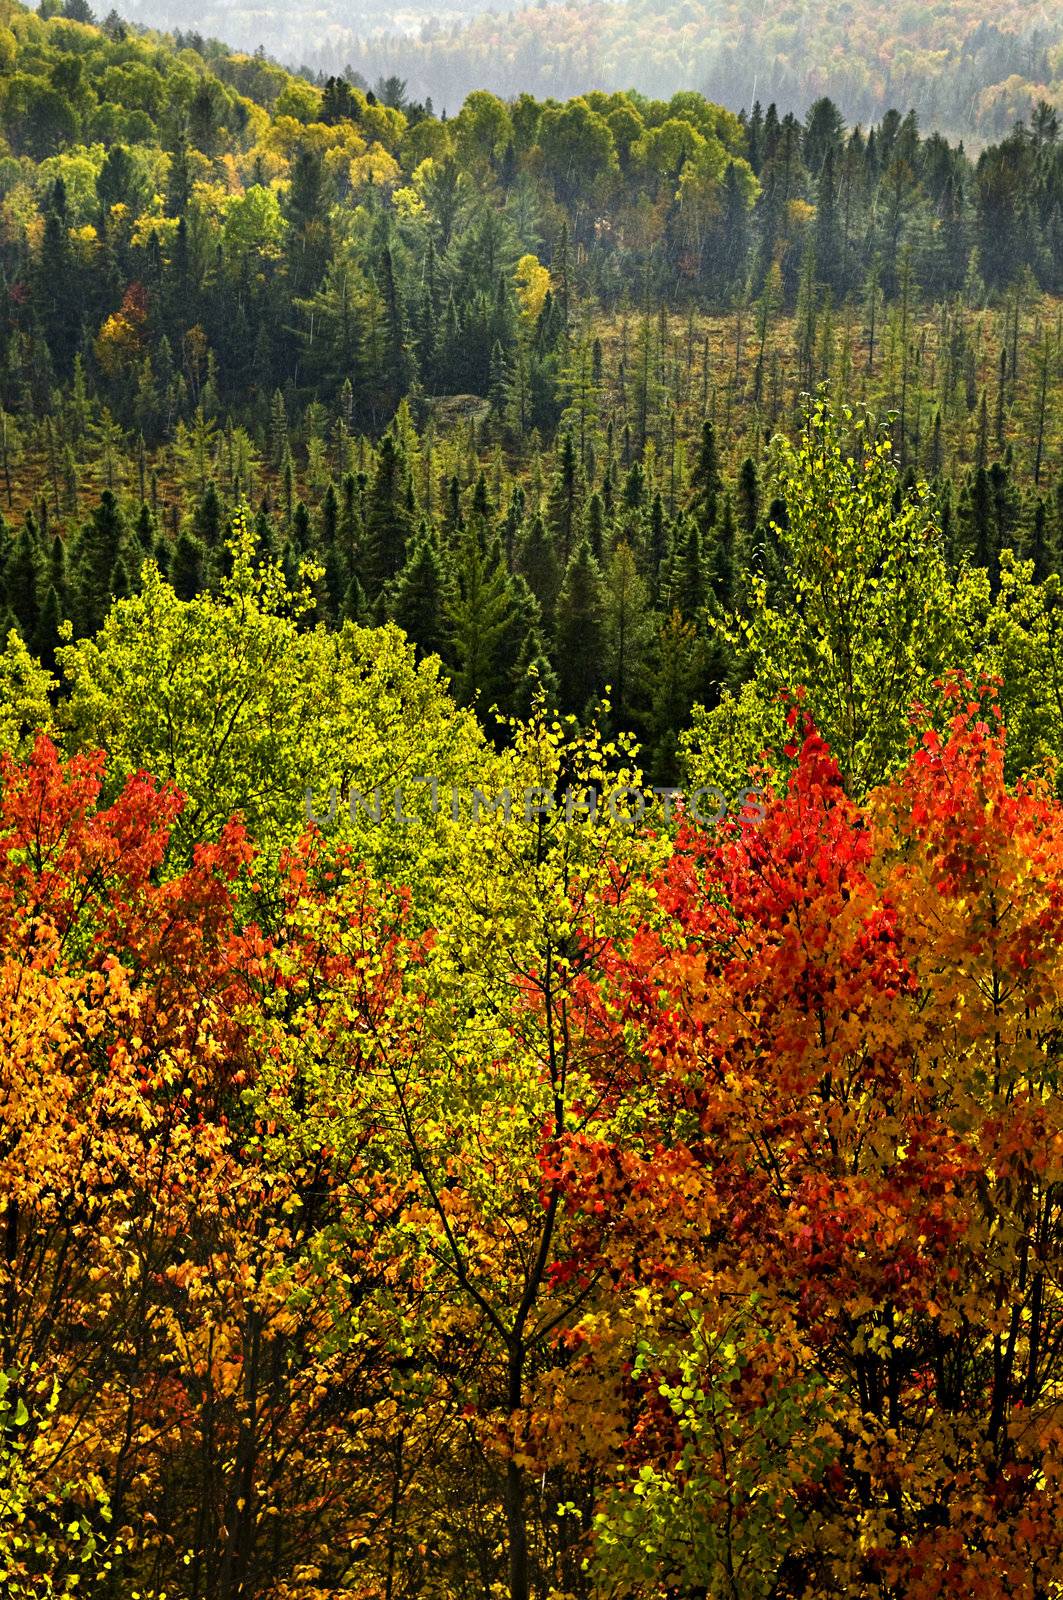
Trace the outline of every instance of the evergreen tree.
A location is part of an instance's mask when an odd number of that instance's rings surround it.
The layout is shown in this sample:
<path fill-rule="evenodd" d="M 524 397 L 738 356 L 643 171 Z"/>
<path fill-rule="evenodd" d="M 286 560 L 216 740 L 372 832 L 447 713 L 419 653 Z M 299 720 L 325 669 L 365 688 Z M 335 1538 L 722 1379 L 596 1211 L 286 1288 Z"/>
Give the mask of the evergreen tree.
<path fill-rule="evenodd" d="M 124 516 L 114 495 L 110 490 L 104 490 L 98 505 L 76 536 L 72 553 L 71 587 L 76 628 L 80 634 L 94 634 L 103 623 L 113 592 L 111 579 L 125 552 L 128 536 Z M 128 575 L 124 576 L 128 593 Z"/>
<path fill-rule="evenodd" d="M 70 588 L 68 574 L 66 546 L 63 537 L 57 533 L 52 539 L 46 583 L 56 594 L 60 618 L 66 620 L 70 613 Z"/>
<path fill-rule="evenodd" d="M 612 550 L 605 567 L 602 588 L 606 680 L 610 693 L 615 723 L 622 728 L 631 727 L 644 680 L 647 647 L 652 632 L 653 616 L 650 608 L 648 588 L 629 544 L 621 540 Z"/>
<path fill-rule="evenodd" d="M 604 641 L 602 579 L 587 538 L 582 537 L 568 562 L 558 599 L 555 633 L 560 702 L 564 710 L 582 715 L 603 689 Z"/>
<path fill-rule="evenodd" d="M 40 546 L 36 521 L 30 511 L 19 534 L 5 572 L 6 600 L 24 640 L 31 643 L 36 635 L 40 614 Z"/>
<path fill-rule="evenodd" d="M 361 583 L 370 601 L 374 601 L 404 564 L 410 523 L 406 503 L 405 460 L 393 433 L 389 432 L 382 439 L 378 448 L 376 470 L 367 498 L 365 526 L 365 543 L 360 564 Z"/>
<path fill-rule="evenodd" d="M 33 650 L 46 670 L 54 673 L 56 665 L 56 652 L 59 642 L 59 628 L 64 619 L 62 604 L 54 586 L 49 582 L 31 645 Z"/>
<path fill-rule="evenodd" d="M 193 531 L 208 552 L 216 550 L 222 541 L 225 518 L 221 501 L 215 482 L 210 480 L 198 501 L 192 520 Z"/>
<path fill-rule="evenodd" d="M 818 182 L 814 243 L 814 253 L 817 277 L 834 291 L 846 290 L 843 272 L 843 250 L 837 210 L 837 192 L 834 149 L 831 145 L 826 151 Z"/>
<path fill-rule="evenodd" d="M 412 361 L 407 343 L 404 312 L 395 278 L 394 265 L 390 248 L 386 244 L 380 254 L 379 281 L 384 310 L 386 356 L 383 371 L 376 375 L 376 380 L 385 387 L 388 408 L 393 412 L 405 395 L 412 380 Z"/>
<path fill-rule="evenodd" d="M 205 588 L 206 553 L 200 540 L 191 532 L 182 531 L 174 548 L 169 580 L 181 600 L 190 600 Z"/>
<path fill-rule="evenodd" d="M 353 574 L 349 582 L 343 599 L 342 610 L 342 619 L 361 626 L 365 626 L 369 618 L 369 609 L 367 599 L 357 574 Z"/>
<path fill-rule="evenodd" d="M 562 573 L 553 537 L 541 516 L 537 514 L 528 521 L 518 543 L 515 559 L 516 570 L 526 579 L 540 606 L 545 625 L 549 628 L 553 627 L 554 611 L 562 577 Z"/>
<path fill-rule="evenodd" d="M 573 547 L 576 532 L 579 503 L 579 475 L 577 455 L 571 434 L 566 430 L 560 438 L 556 454 L 554 478 L 549 497 L 549 512 L 550 524 L 562 561 L 567 562 Z"/>
<path fill-rule="evenodd" d="M 497 544 L 491 552 L 486 551 L 478 523 L 471 521 L 462 532 L 455 573 L 456 587 L 446 606 L 446 616 L 450 626 L 450 656 L 454 663 L 453 691 L 460 704 L 471 705 L 477 702 L 484 711 L 503 696 L 506 688 L 506 665 L 501 648 L 511 625 L 513 604 L 509 580 Z"/>
<path fill-rule="evenodd" d="M 667 610 L 675 609 L 686 622 L 698 623 L 708 597 L 709 587 L 700 525 L 691 517 L 686 517 L 677 525 L 673 540 L 673 551 L 670 564 Z"/>
<path fill-rule="evenodd" d="M 711 528 L 716 520 L 718 502 L 722 481 L 719 465 L 715 428 L 711 420 L 706 420 L 703 424 L 698 454 L 691 479 L 690 510 L 697 520 L 703 532 Z"/>
<path fill-rule="evenodd" d="M 760 511 L 760 489 L 756 466 L 752 458 L 748 456 L 743 460 L 739 472 L 737 498 L 737 510 L 738 524 L 748 547 L 752 544 L 758 524 Z"/>
<path fill-rule="evenodd" d="M 535 707 L 541 706 L 548 714 L 558 708 L 558 680 L 540 630 L 532 629 L 527 633 L 511 677 L 510 702 L 514 716 L 529 718 Z"/>
<path fill-rule="evenodd" d="M 711 586 L 718 606 L 727 611 L 732 606 L 737 578 L 742 569 L 743 564 L 730 492 L 725 492 L 723 500 L 722 510 L 709 538 L 706 554 Z"/>
<path fill-rule="evenodd" d="M 390 588 L 387 602 L 389 615 L 420 648 L 423 653 L 443 653 L 447 639 L 445 615 L 450 599 L 444 566 L 435 536 L 426 526 L 422 526 L 410 549 L 405 564 Z"/>

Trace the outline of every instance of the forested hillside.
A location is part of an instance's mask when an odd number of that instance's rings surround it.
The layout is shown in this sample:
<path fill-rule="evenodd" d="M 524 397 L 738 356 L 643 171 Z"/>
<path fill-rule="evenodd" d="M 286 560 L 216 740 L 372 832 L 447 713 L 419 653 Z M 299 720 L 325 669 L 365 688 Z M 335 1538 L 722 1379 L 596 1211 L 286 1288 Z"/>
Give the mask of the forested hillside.
<path fill-rule="evenodd" d="M 741 658 L 706 633 L 707 607 L 732 608 L 778 499 L 767 439 L 800 423 L 803 394 L 817 386 L 895 414 L 894 441 L 904 471 L 931 480 L 954 564 L 968 554 L 995 570 L 1003 546 L 1035 551 L 1044 570 L 1059 540 L 1060 324 L 1052 296 L 1063 289 L 1063 145 L 1050 107 L 975 161 L 893 112 L 865 133 L 847 130 L 831 101 L 820 100 L 804 122 L 756 107 L 747 122 L 689 93 L 666 102 L 619 94 L 555 104 L 477 94 L 448 122 L 333 79 L 320 89 L 257 58 L 173 48 L 161 40 L 10 9 L 3 105 L 9 152 L 0 166 L 2 251 L 9 310 L 0 368 L 3 494 L 12 531 L 3 598 L 25 637 L 50 663 L 64 617 L 82 634 L 100 625 L 110 593 L 135 589 L 143 556 L 153 556 L 184 596 L 218 581 L 222 528 L 242 497 L 252 505 L 260 538 L 294 580 L 300 560 L 316 561 L 315 616 L 397 620 L 422 650 L 440 652 L 463 704 L 526 710 L 531 662 L 564 709 L 581 713 L 612 685 L 617 720 L 641 734 L 655 772 L 674 777 L 677 743 L 694 703 L 712 704 L 742 677 Z"/>
<path fill-rule="evenodd" d="M 245 49 L 260 43 L 283 60 L 330 75 L 351 66 L 369 81 L 396 73 L 409 81 L 412 91 L 454 111 L 472 89 L 563 98 L 595 89 L 634 89 L 663 97 L 693 88 L 737 112 L 758 97 L 803 117 L 812 101 L 829 92 L 848 121 L 876 122 L 892 107 L 916 111 L 923 125 L 980 142 L 1001 137 L 1043 97 L 1060 107 L 1063 88 L 1059 0 L 1009 0 L 988 10 L 981 0 L 947 0 L 899 7 L 880 0 L 793 0 L 788 5 L 742 4 L 737 0 L 687 0 L 681 7 L 658 0 L 614 0 L 592 4 L 482 5 L 468 2 L 428 7 L 418 3 L 368 8 L 294 2 L 270 13 L 229 0 L 193 7 L 176 0 L 127 0 L 122 13 L 140 21 L 215 35 Z"/>
<path fill-rule="evenodd" d="M 311 79 L 190 34 L 155 35 L 69 0 L 44 15 L 0 1 L 0 1594 L 19 1600 L 952 1600 L 1053 1600 L 1063 1586 L 1063 1121 L 1059 1097 L 1063 924 L 1063 139 L 1048 99 L 976 154 L 890 107 L 857 128 L 822 94 L 801 117 L 759 97 L 742 116 L 696 94 L 471 95 L 446 118 L 390 80 Z"/>

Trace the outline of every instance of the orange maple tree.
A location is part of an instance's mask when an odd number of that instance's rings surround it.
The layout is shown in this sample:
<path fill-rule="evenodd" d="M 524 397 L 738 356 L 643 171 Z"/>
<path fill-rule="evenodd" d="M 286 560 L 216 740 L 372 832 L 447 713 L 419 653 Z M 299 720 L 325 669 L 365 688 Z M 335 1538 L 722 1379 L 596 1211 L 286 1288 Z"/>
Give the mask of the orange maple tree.
<path fill-rule="evenodd" d="M 954 714 L 944 737 L 926 730 L 901 776 L 855 806 L 823 742 L 807 727 L 789 789 L 772 800 L 763 827 L 711 840 L 687 833 L 659 886 L 665 917 L 636 937 L 620 997 L 656 1109 L 639 1140 L 569 1149 L 572 1202 L 584 1220 L 584 1260 L 610 1269 L 618 1304 L 591 1316 L 573 1338 L 583 1370 L 613 1366 L 628 1428 L 625 1457 L 597 1519 L 600 1568 L 648 1590 L 738 1595 L 1049 1596 L 1063 1573 L 1060 1356 L 1063 1351 L 1063 1108 L 1058 1085 L 1063 974 L 1063 809 L 1045 786 L 1005 786 L 1004 738 L 991 706 L 951 683 Z"/>

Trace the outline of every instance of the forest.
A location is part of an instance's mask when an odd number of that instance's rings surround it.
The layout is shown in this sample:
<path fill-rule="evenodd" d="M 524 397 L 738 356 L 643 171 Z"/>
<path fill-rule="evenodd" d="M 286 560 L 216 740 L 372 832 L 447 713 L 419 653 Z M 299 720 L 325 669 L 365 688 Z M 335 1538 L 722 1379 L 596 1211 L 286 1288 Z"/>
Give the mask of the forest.
<path fill-rule="evenodd" d="M 737 0 L 686 0 L 679 6 L 659 0 L 607 0 L 488 4 L 483 0 L 334 4 L 296 0 L 272 12 L 234 0 L 125 0 L 123 14 L 138 22 L 211 34 L 248 51 L 262 45 L 282 61 L 328 75 L 351 67 L 370 81 L 396 73 L 408 79 L 416 95 L 455 110 L 471 90 L 487 89 L 508 97 L 526 92 L 567 98 L 594 89 L 638 88 L 665 97 L 691 87 L 735 110 L 757 96 L 803 117 L 813 100 L 828 92 L 851 121 L 876 122 L 894 105 L 942 131 L 981 142 L 1004 135 L 1046 95 L 1057 104 L 1063 76 L 1059 0 L 1007 0 L 989 9 L 978 0 L 932 0 L 898 7 L 879 0 L 789 0 L 781 5 L 739 4 Z"/>
<path fill-rule="evenodd" d="M 401 76 L 291 70 L 191 32 L 156 32 L 77 0 L 0 1 L 0 1130 L 0 1592 L 14 1600 L 983 1600 L 1056 1600 L 1063 1591 L 1063 1031 L 1063 141 L 1050 83 L 976 149 L 888 104 L 860 123 L 820 90 L 728 109 L 697 92 L 471 93 L 448 116 Z"/>

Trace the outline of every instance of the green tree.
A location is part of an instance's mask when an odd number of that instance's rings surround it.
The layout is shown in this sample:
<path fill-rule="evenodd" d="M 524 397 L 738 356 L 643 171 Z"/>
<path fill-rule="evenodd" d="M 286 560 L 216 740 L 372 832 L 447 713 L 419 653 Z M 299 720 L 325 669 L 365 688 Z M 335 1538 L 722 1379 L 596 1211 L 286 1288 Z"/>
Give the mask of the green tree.
<path fill-rule="evenodd" d="M 111 579 L 127 548 L 128 530 L 124 515 L 113 493 L 109 489 L 103 491 L 98 505 L 76 535 L 73 544 L 71 564 L 71 585 L 75 624 L 80 634 L 93 634 L 98 630 L 106 615 L 112 595 Z"/>
<path fill-rule="evenodd" d="M 450 588 L 437 541 L 432 530 L 423 527 L 411 545 L 404 566 L 388 590 L 387 605 L 389 615 L 410 639 L 426 654 L 443 652 L 447 641 L 446 614 L 450 599 Z"/>
<path fill-rule="evenodd" d="M 497 542 L 487 549 L 479 519 L 470 519 L 462 532 L 455 565 L 455 590 L 445 610 L 450 627 L 450 654 L 454 662 L 453 688 L 458 703 L 468 706 L 478 702 L 483 711 L 505 697 L 507 670 L 513 663 L 505 661 L 504 646 L 512 627 L 514 609 L 510 581 Z"/>
<path fill-rule="evenodd" d="M 557 673 L 562 708 L 581 717 L 604 687 L 605 638 L 602 577 L 587 540 L 584 536 L 579 541 L 568 563 L 558 597 L 555 628 Z"/>
<path fill-rule="evenodd" d="M 764 578 L 753 580 L 749 615 L 723 626 L 724 637 L 749 660 L 753 676 L 738 697 L 726 693 L 717 708 L 697 711 L 681 745 L 692 777 L 728 788 L 742 783 L 768 746 L 778 760 L 787 737 L 781 695 L 803 693 L 805 708 L 831 747 L 854 793 L 863 793 L 905 757 L 913 701 L 930 701 L 933 680 L 953 667 L 977 672 L 989 603 L 986 576 L 966 571 L 951 579 L 940 536 L 919 494 L 904 494 L 888 436 L 875 428 L 872 419 L 843 410 L 836 419 L 823 399 L 810 406 L 800 443 L 778 442 L 775 484 L 787 507 L 786 527 L 775 529 L 786 569 L 781 591 L 770 596 Z M 851 462 L 845 436 L 856 439 L 857 460 Z"/>

